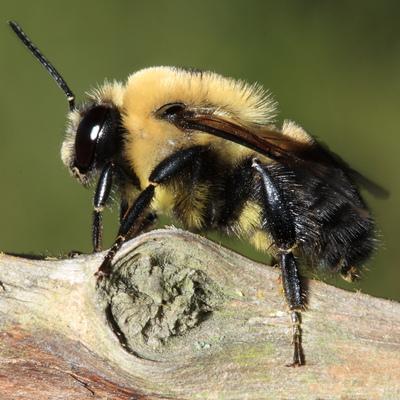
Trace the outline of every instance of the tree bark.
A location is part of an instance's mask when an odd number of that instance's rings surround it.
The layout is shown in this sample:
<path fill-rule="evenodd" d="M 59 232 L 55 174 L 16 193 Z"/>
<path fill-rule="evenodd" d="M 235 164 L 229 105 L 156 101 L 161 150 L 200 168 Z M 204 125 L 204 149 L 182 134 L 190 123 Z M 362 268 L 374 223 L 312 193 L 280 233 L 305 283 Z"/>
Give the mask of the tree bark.
<path fill-rule="evenodd" d="M 400 399 L 400 304 L 357 293 L 351 293 L 314 280 L 304 280 L 307 290 L 307 311 L 302 313 L 302 343 L 306 364 L 295 368 L 286 367 L 292 356 L 290 325 L 279 283 L 279 270 L 253 262 L 202 237 L 178 230 L 157 230 L 124 244 L 110 276 L 97 285 L 95 274 L 105 253 L 62 259 L 37 260 L 1 254 L 0 262 L 0 399 L 295 399 Z"/>

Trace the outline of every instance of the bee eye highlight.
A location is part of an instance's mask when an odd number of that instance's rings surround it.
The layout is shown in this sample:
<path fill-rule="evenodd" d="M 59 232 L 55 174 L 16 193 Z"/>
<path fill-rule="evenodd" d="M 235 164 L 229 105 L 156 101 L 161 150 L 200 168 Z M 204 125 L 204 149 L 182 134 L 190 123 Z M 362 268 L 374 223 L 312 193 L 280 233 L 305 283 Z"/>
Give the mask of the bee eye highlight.
<path fill-rule="evenodd" d="M 100 137 L 104 134 L 108 124 L 105 124 L 109 109 L 104 106 L 95 106 L 87 111 L 87 112 L 83 117 L 78 127 L 75 140 L 75 153 L 76 163 L 78 167 L 87 168 L 91 166 L 95 155 L 96 145 Z"/>

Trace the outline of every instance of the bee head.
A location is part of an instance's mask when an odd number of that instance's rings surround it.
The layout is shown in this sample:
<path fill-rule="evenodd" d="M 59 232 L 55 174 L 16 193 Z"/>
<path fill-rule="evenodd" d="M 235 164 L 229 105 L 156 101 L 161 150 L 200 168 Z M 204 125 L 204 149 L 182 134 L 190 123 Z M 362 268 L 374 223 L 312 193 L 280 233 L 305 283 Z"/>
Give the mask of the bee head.
<path fill-rule="evenodd" d="M 120 152 L 122 140 L 121 115 L 123 87 L 121 84 L 115 82 L 112 84 L 106 82 L 103 86 L 88 94 L 89 98 L 89 103 L 82 105 L 71 110 L 68 115 L 68 122 L 65 139 L 61 151 L 61 156 L 64 164 L 70 169 L 72 174 L 85 186 L 93 182 L 97 177 L 106 163 L 115 159 Z"/>
<path fill-rule="evenodd" d="M 75 97 L 71 90 L 55 68 L 35 46 L 16 23 L 12 21 L 8 21 L 11 27 L 23 43 L 50 74 L 66 96 L 69 104 L 70 112 L 66 138 L 62 147 L 62 159 L 76 177 L 85 185 L 89 184 L 94 177 L 99 174 L 101 169 L 107 161 L 111 161 L 116 154 L 121 135 L 117 135 L 120 125 L 120 113 L 118 105 L 121 101 L 121 84 L 108 85 L 107 81 L 101 90 L 94 91 L 90 104 L 79 107 L 75 107 Z M 102 100 L 98 100 L 99 94 L 104 95 Z M 116 99 L 116 103 L 110 99 Z"/>
<path fill-rule="evenodd" d="M 106 162 L 112 161 L 118 152 L 121 135 L 118 134 L 120 129 L 120 113 L 117 107 L 110 103 L 103 104 L 96 102 L 73 110 L 69 114 L 69 123 L 61 152 L 62 159 L 65 165 L 69 167 L 73 175 L 85 186 L 89 184 L 98 176 Z"/>

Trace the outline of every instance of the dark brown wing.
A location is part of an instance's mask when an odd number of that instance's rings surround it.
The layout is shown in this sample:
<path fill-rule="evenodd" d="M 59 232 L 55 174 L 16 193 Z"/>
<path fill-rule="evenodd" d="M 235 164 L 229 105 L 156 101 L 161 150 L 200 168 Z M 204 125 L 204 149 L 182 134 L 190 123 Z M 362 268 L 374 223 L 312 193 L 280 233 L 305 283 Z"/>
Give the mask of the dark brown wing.
<path fill-rule="evenodd" d="M 315 141 L 303 142 L 292 139 L 273 128 L 254 132 L 244 127 L 218 116 L 211 114 L 200 115 L 189 112 L 181 115 L 173 121 L 176 126 L 183 130 L 189 130 L 200 131 L 226 139 L 244 146 L 271 159 L 281 163 L 291 168 L 313 176 L 324 183 L 338 193 L 358 212 L 365 217 L 369 217 L 369 212 L 362 205 L 356 204 L 349 194 L 354 192 L 354 185 L 348 177 L 346 167 L 337 162 L 328 152 Z"/>

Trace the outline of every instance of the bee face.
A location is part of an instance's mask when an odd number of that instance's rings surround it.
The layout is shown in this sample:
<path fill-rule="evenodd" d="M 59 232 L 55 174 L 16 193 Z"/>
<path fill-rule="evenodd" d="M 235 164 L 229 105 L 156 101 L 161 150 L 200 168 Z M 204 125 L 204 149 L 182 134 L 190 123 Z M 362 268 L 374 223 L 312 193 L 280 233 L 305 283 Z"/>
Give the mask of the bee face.
<path fill-rule="evenodd" d="M 147 68 L 131 75 L 125 84 L 107 83 L 89 94 L 89 104 L 75 108 L 72 93 L 56 71 L 26 37 L 15 23 L 11 23 L 13 29 L 52 75 L 66 94 L 70 104 L 69 123 L 62 149 L 62 160 L 83 185 L 95 183 L 92 239 L 94 252 L 101 250 L 102 213 L 113 188 L 118 189 L 121 202 L 120 230 L 97 273 L 99 280 L 106 278 L 111 270 L 114 257 L 125 241 L 151 228 L 156 212 L 164 212 L 195 232 L 213 228 L 246 239 L 262 251 L 275 253 L 282 272 L 282 283 L 292 322 L 294 351 L 293 365 L 302 364 L 299 314 L 304 305 L 304 296 L 299 276 L 295 254 L 330 273 L 339 273 L 348 280 L 354 278 L 374 248 L 374 223 L 354 183 L 349 177 L 346 167 L 321 146 L 303 129 L 292 122 L 285 122 L 280 130 L 271 124 L 275 111 L 274 104 L 260 87 L 220 76 L 214 73 L 168 67 Z"/>

